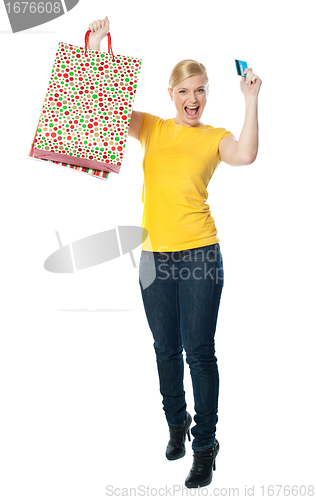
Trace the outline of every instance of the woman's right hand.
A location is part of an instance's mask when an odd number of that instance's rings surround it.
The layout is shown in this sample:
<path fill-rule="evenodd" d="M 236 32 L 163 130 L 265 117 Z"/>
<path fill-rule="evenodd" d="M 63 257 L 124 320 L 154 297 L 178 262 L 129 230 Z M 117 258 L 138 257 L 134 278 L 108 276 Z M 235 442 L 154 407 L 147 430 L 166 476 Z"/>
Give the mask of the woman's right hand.
<path fill-rule="evenodd" d="M 99 19 L 89 24 L 88 29 L 92 31 L 89 35 L 88 49 L 92 50 L 100 50 L 100 43 L 103 38 L 108 35 L 109 29 L 109 22 L 108 17 L 105 17 L 105 18 L 101 20 Z"/>

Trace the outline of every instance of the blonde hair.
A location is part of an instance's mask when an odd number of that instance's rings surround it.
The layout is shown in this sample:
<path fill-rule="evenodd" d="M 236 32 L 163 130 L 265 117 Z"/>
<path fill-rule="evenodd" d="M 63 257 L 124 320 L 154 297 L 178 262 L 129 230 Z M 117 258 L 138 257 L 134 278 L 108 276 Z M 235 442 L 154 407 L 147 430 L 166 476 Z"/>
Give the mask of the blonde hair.
<path fill-rule="evenodd" d="M 193 76 L 200 74 L 204 76 L 207 84 L 208 82 L 208 78 L 207 71 L 204 65 L 194 60 L 188 59 L 187 60 L 183 60 L 176 64 L 173 69 L 170 75 L 169 82 L 169 88 L 173 89 L 177 85 L 188 77 Z"/>

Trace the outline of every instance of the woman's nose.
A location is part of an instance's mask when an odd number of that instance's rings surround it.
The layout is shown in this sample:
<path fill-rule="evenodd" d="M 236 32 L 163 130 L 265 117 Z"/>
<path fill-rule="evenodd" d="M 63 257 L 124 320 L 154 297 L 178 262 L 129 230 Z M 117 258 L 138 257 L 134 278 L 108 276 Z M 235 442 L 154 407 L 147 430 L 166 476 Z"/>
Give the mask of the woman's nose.
<path fill-rule="evenodd" d="M 197 101 L 196 95 L 194 93 L 189 96 L 189 101 L 193 104 L 195 104 Z"/>

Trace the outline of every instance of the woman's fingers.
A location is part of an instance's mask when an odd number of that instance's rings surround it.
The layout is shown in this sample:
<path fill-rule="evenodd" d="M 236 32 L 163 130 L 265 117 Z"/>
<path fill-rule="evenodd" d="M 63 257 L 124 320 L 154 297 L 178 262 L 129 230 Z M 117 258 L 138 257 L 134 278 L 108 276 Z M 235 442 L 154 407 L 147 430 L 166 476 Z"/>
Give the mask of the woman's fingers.
<path fill-rule="evenodd" d="M 107 16 L 103 19 L 98 19 L 97 21 L 93 21 L 93 22 L 89 24 L 88 29 L 92 31 L 90 32 L 95 32 L 99 30 L 101 28 L 107 28 L 105 29 L 109 30 L 109 21 Z"/>
<path fill-rule="evenodd" d="M 249 85 L 254 82 L 258 79 L 257 75 L 256 75 L 252 72 L 252 68 L 247 68 L 244 72 L 246 76 L 246 80 L 245 80 L 247 85 Z"/>
<path fill-rule="evenodd" d="M 89 24 L 88 29 L 92 31 L 90 32 L 94 32 L 96 29 L 96 22 L 93 22 Z"/>

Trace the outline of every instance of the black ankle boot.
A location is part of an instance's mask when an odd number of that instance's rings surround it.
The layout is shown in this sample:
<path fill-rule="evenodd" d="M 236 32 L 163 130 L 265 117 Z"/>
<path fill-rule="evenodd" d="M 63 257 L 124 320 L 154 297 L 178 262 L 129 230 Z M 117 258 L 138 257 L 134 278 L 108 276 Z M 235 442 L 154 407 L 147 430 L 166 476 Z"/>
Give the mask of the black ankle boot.
<path fill-rule="evenodd" d="M 183 457 L 185 454 L 185 439 L 187 434 L 188 440 L 191 441 L 190 432 L 190 426 L 192 422 L 192 417 L 187 411 L 186 419 L 184 423 L 183 427 L 169 427 L 170 439 L 166 451 L 166 456 L 168 460 L 174 460 Z"/>
<path fill-rule="evenodd" d="M 219 443 L 215 437 L 215 441 L 212 447 L 206 450 L 200 451 L 194 451 L 194 461 L 191 469 L 189 474 L 186 479 L 185 484 L 186 488 L 195 488 L 209 485 L 212 480 L 212 470 L 216 471 L 216 466 L 215 462 L 219 449 Z"/>

